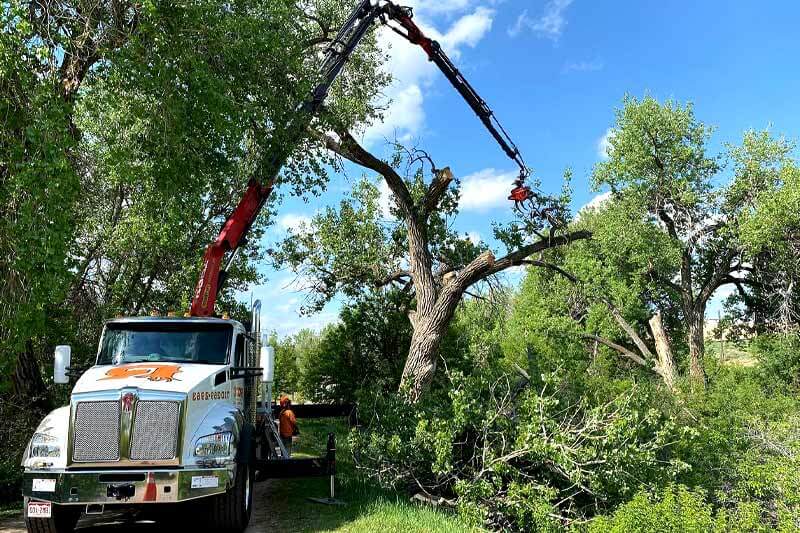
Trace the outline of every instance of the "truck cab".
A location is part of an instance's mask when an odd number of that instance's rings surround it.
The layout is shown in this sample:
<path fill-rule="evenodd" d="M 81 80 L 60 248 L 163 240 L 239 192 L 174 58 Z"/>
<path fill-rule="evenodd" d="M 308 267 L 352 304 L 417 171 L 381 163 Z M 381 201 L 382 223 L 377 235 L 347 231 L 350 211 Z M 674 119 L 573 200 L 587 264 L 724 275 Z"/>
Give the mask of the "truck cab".
<path fill-rule="evenodd" d="M 255 366 L 260 348 L 260 331 L 250 332 L 238 321 L 219 318 L 136 317 L 111 320 L 105 324 L 95 363 L 80 376 L 72 391 L 69 404 L 53 411 L 40 423 L 23 456 L 26 523 L 31 531 L 72 531 L 81 513 L 100 513 L 115 507 L 174 503 L 213 498 L 215 503 L 197 507 L 206 515 L 203 521 L 215 530 L 240 531 L 247 525 L 252 505 L 253 464 L 256 405 L 260 368 Z M 64 346 L 56 357 L 56 382 L 64 368 Z"/>

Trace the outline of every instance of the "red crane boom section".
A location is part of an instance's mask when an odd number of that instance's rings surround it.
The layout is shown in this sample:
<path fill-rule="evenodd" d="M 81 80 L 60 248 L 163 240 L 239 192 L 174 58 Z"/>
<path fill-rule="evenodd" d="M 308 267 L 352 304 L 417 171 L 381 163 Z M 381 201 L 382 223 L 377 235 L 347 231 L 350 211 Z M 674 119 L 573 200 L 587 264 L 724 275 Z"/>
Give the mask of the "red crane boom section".
<path fill-rule="evenodd" d="M 272 191 L 272 186 L 263 186 L 252 178 L 244 195 L 230 217 L 228 218 L 216 240 L 207 247 L 203 260 L 203 266 L 191 305 L 190 316 L 203 317 L 213 316 L 216 299 L 220 285 L 224 280 L 224 276 L 220 276 L 222 259 L 227 252 L 236 250 L 241 244 L 246 234 Z"/>

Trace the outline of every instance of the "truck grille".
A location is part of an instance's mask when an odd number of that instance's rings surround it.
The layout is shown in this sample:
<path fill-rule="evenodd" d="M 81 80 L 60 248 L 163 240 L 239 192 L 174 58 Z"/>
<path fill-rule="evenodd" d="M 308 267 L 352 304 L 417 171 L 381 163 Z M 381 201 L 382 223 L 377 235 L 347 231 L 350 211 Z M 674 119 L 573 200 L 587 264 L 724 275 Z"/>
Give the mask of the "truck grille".
<path fill-rule="evenodd" d="M 179 403 L 174 401 L 147 401 L 139 400 L 136 405 L 132 437 L 131 435 L 130 460 L 167 460 L 175 457 L 179 423 Z"/>
<path fill-rule="evenodd" d="M 119 443 L 120 405 L 119 401 L 84 401 L 76 404 L 73 449 L 73 460 L 77 462 L 91 462 L 114 461 L 119 460 Z"/>

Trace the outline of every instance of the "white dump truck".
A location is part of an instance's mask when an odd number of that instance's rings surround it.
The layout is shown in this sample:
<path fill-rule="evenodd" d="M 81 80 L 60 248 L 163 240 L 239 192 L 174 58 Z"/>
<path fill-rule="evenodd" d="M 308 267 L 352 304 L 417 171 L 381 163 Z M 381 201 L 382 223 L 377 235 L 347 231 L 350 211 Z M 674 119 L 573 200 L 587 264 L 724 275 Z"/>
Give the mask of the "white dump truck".
<path fill-rule="evenodd" d="M 54 410 L 39 424 L 23 456 L 25 516 L 29 532 L 71 532 L 82 513 L 97 514 L 124 507 L 167 505 L 196 500 L 197 505 L 181 504 L 213 531 L 242 531 L 249 522 L 256 469 L 267 477 L 270 463 L 282 463 L 280 477 L 291 466 L 276 434 L 270 403 L 257 405 L 258 398 L 261 381 L 271 382 L 275 355 L 270 347 L 260 347 L 259 304 L 255 303 L 251 329 L 232 319 L 147 317 L 114 319 L 105 324 L 94 365 L 81 374 L 72 391 L 69 405 Z M 55 353 L 54 378 L 57 383 L 69 382 L 70 347 L 58 346 Z M 300 462 L 297 475 L 309 474 L 307 466 Z M 320 472 L 328 466 L 314 462 Z"/>

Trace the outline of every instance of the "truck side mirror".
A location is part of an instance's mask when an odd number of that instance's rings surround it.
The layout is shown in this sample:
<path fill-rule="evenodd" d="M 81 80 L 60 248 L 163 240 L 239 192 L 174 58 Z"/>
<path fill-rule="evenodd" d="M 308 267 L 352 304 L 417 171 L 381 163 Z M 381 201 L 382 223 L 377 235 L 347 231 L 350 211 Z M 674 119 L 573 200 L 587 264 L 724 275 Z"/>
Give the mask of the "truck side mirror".
<path fill-rule="evenodd" d="M 274 377 L 275 351 L 272 346 L 262 346 L 260 354 L 260 365 L 262 369 L 262 382 L 272 382 Z"/>
<path fill-rule="evenodd" d="M 68 345 L 60 345 L 55 347 L 54 362 L 54 370 L 53 379 L 56 384 L 65 384 L 69 383 L 69 378 L 67 374 L 67 369 L 70 365 L 71 353 L 71 347 Z"/>

